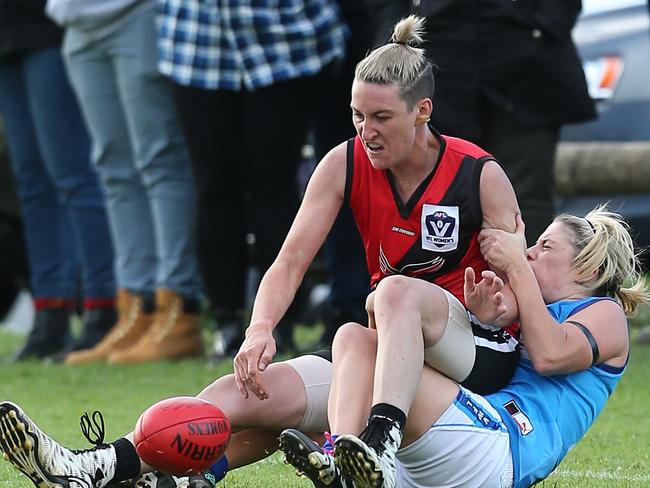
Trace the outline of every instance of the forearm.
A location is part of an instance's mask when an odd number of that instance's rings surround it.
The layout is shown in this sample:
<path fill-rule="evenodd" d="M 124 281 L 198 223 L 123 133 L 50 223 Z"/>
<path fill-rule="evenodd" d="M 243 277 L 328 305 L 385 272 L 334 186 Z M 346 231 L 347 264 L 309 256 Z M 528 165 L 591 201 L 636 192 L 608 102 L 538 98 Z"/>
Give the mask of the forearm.
<path fill-rule="evenodd" d="M 508 273 L 509 282 L 517 302 L 521 327 L 522 338 L 529 356 L 535 367 L 540 372 L 546 369 L 548 364 L 553 362 L 554 353 L 562 348 L 566 338 L 563 330 L 558 325 L 556 321 L 548 312 L 534 274 L 529 265 L 517 267 L 514 271 Z"/>
<path fill-rule="evenodd" d="M 292 267 L 285 262 L 279 261 L 275 261 L 262 278 L 257 292 L 255 298 L 251 316 L 249 329 L 253 327 L 261 327 L 273 330 L 284 315 L 292 302 L 303 277 L 303 273 L 292 271 Z"/>
<path fill-rule="evenodd" d="M 518 306 L 515 294 L 507 281 L 502 289 L 503 299 L 503 303 L 507 309 L 507 313 L 501 316 L 493 325 L 500 327 L 508 327 L 518 320 L 519 314 Z"/>

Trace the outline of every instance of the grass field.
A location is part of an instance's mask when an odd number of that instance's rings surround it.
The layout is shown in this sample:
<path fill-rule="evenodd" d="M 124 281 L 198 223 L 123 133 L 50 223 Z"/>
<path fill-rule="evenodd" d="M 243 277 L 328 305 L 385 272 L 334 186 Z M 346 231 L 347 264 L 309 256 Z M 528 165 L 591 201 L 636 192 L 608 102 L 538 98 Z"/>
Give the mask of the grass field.
<path fill-rule="evenodd" d="M 150 404 L 164 397 L 194 394 L 214 378 L 231 370 L 231 363 L 225 363 L 216 367 L 207 367 L 203 361 L 196 360 L 169 364 L 162 363 L 128 367 L 113 367 L 94 365 L 75 368 L 34 362 L 16 365 L 0 364 L 0 398 L 18 402 L 51 436 L 72 448 L 88 447 L 79 429 L 79 418 L 85 411 L 102 410 L 106 421 L 106 438 L 111 440 L 131 430 L 140 412 Z M 650 433 L 648 372 L 650 368 L 650 346 L 633 346 L 629 368 L 616 393 L 595 425 L 550 478 L 539 486 L 544 488 L 559 487 L 581 488 L 650 487 Z M 296 477 L 290 466 L 284 465 L 280 456 L 276 454 L 266 460 L 231 473 L 220 486 L 235 488 L 314 486 L 309 482 Z M 33 487 L 31 483 L 9 464 L 0 460 L 0 488 Z M 21 338 L 0 330 L 0 358 L 7 358 L 20 343 Z M 637 323 L 650 323 L 650 311 L 645 310 Z"/>

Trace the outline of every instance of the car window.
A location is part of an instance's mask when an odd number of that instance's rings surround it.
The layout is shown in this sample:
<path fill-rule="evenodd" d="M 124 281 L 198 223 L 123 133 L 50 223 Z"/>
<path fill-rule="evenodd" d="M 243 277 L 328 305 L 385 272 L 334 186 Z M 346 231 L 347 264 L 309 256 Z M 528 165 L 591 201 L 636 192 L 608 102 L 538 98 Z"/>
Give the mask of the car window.
<path fill-rule="evenodd" d="M 585 15 L 622 9 L 626 7 L 643 5 L 647 4 L 647 0 L 582 0 L 582 14 Z"/>

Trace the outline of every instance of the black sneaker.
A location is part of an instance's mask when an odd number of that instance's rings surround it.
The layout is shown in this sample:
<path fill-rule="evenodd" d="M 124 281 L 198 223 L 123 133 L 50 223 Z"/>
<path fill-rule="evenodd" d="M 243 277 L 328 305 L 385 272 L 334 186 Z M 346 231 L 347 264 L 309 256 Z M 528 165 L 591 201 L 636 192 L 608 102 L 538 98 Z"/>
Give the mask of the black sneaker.
<path fill-rule="evenodd" d="M 44 433 L 22 410 L 17 404 L 3 401 L 0 405 L 0 449 L 3 453 L 3 457 L 29 478 L 37 488 L 104 488 L 110 483 L 115 474 L 116 460 L 115 450 L 111 445 L 101 444 L 91 449 L 81 450 L 71 450 L 62 446 Z"/>
<path fill-rule="evenodd" d="M 338 468 L 335 463 L 334 452 L 330 450 L 322 449 L 315 441 L 305 434 L 295 429 L 285 429 L 280 436 L 280 448 L 284 453 L 287 462 L 297 469 L 298 474 L 304 475 L 311 480 L 316 488 L 345 488 L 349 485 L 342 478 Z"/>
<path fill-rule="evenodd" d="M 69 308 L 47 308 L 36 311 L 33 327 L 29 334 L 25 343 L 19 351 L 14 355 L 13 360 L 15 362 L 31 359 L 42 359 L 56 354 L 65 349 L 70 340 L 69 326 L 72 312 Z"/>
<path fill-rule="evenodd" d="M 352 435 L 343 435 L 337 438 L 334 448 L 337 463 L 343 475 L 352 479 L 361 488 L 395 488 L 397 479 L 396 464 L 396 454 L 402 440 L 402 434 L 398 423 L 384 417 L 376 416 L 375 415 L 359 438 Z"/>
<path fill-rule="evenodd" d="M 241 325 L 238 323 L 232 323 L 219 326 L 215 333 L 212 353 L 210 357 L 210 362 L 215 363 L 224 360 L 234 358 L 240 347 L 244 339 L 244 334 Z"/>

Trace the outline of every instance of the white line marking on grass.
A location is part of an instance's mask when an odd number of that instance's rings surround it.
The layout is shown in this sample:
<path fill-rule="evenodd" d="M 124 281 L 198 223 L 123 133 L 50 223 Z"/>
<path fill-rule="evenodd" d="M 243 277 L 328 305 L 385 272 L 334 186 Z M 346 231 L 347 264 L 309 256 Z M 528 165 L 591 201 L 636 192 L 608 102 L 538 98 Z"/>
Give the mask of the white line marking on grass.
<path fill-rule="evenodd" d="M 551 477 L 568 478 L 587 478 L 605 480 L 616 480 L 634 482 L 650 482 L 650 475 L 617 473 L 608 471 L 575 471 L 562 471 L 554 472 Z"/>

